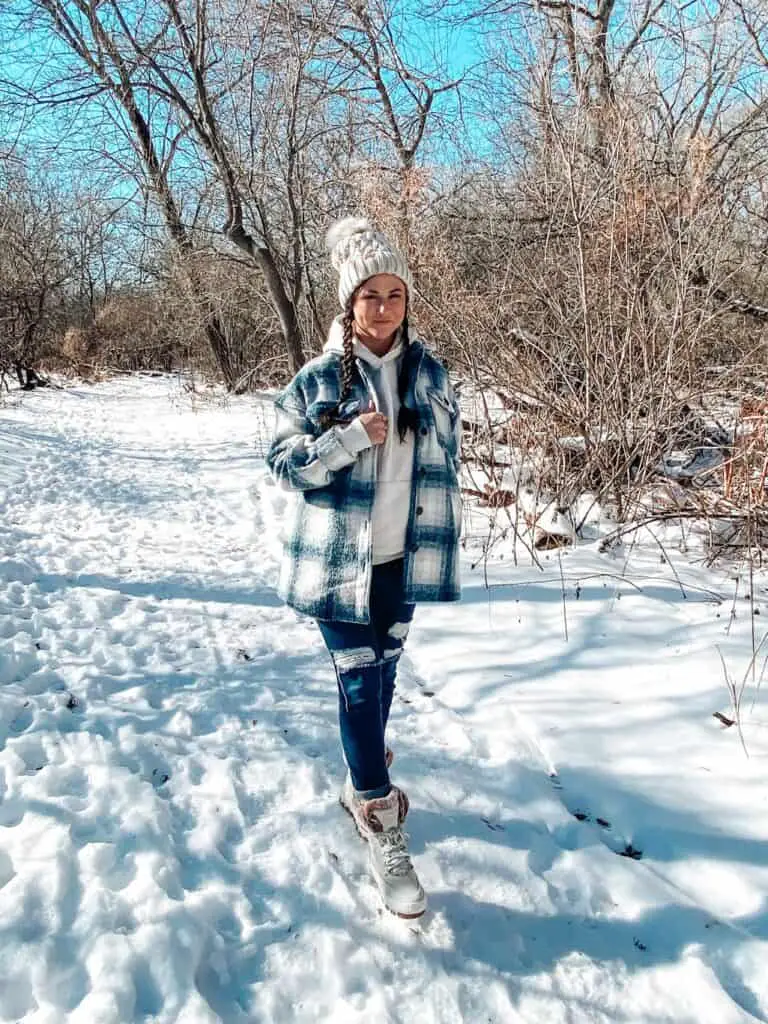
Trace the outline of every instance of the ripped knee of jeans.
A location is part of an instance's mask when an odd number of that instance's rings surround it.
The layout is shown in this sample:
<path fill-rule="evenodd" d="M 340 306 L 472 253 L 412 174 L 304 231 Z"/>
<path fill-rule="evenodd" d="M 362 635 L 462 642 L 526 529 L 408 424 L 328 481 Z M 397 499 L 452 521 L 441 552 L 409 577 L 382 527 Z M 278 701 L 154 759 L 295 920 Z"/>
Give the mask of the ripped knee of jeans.
<path fill-rule="evenodd" d="M 404 644 L 409 632 L 410 622 L 395 622 L 388 632 L 387 639 L 388 642 L 383 651 L 382 656 L 382 661 L 387 661 L 399 658 L 402 653 Z"/>
<path fill-rule="evenodd" d="M 337 672 L 343 673 L 376 665 L 378 659 L 376 653 L 372 647 L 360 647 L 332 651 L 333 662 Z"/>
<path fill-rule="evenodd" d="M 380 700 L 380 663 L 374 650 L 370 646 L 336 651 L 332 653 L 340 693 L 343 698 L 346 710 L 361 709 L 367 705 Z"/>
<path fill-rule="evenodd" d="M 410 628 L 410 621 L 404 622 L 395 622 L 388 631 L 388 637 L 394 640 L 399 641 L 401 646 L 402 646 L 407 638 Z"/>

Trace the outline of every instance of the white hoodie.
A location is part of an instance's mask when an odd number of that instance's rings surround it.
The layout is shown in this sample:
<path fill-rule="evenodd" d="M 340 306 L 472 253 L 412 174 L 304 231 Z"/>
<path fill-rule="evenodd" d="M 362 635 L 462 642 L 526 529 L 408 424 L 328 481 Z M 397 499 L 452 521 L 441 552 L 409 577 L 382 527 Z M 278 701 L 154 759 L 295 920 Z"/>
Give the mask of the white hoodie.
<path fill-rule="evenodd" d="M 404 556 L 405 539 L 410 510 L 414 443 L 412 430 L 407 432 L 405 441 L 401 442 L 397 429 L 397 420 L 400 407 L 397 384 L 398 374 L 403 347 L 399 339 L 384 356 L 377 356 L 364 345 L 354 338 L 354 355 L 366 364 L 366 374 L 373 388 L 375 408 L 388 418 L 388 429 L 385 442 L 377 447 L 377 478 L 372 520 L 373 564 L 381 564 Z M 371 442 L 360 420 L 356 419 L 340 432 L 344 446 L 355 453 L 371 446 Z M 324 351 L 343 352 L 343 334 L 340 317 L 333 322 Z"/>

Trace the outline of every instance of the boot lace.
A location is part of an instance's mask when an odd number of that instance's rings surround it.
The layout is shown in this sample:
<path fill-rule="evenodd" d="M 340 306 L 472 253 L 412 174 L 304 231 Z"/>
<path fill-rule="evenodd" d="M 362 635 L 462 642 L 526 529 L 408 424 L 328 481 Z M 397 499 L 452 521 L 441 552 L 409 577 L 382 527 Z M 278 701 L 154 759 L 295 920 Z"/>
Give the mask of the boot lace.
<path fill-rule="evenodd" d="M 387 873 L 396 876 L 406 875 L 412 868 L 412 866 L 407 847 L 408 834 L 400 827 L 399 827 L 374 835 L 381 849 L 384 866 Z"/>

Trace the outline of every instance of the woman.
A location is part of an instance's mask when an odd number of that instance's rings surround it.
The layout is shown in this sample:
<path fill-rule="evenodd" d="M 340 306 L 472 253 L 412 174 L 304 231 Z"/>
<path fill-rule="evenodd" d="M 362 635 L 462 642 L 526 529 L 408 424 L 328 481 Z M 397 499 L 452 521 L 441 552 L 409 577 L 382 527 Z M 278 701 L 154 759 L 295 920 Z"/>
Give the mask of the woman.
<path fill-rule="evenodd" d="M 387 908 L 402 917 L 418 917 L 425 911 L 426 897 L 409 858 L 403 823 L 409 807 L 405 793 L 389 781 L 392 753 L 384 742 L 399 660 L 417 602 L 459 600 L 458 547 L 461 518 L 458 478 L 461 417 L 444 367 L 409 331 L 407 315 L 412 279 L 405 260 L 385 236 L 363 219 L 345 218 L 328 231 L 327 243 L 339 280 L 338 294 L 343 312 L 333 323 L 322 355 L 307 363 L 277 400 L 278 424 L 267 462 L 276 481 L 298 495 L 285 534 L 279 593 L 292 608 L 315 618 L 334 663 L 338 687 L 341 742 L 349 771 L 340 798 L 369 847 L 372 874 Z"/>

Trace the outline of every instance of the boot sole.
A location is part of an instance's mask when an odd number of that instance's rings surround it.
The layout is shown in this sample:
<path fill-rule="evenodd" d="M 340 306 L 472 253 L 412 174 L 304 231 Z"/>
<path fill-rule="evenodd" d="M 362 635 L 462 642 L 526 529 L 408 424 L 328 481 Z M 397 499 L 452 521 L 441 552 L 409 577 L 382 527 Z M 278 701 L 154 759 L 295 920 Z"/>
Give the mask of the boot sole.
<path fill-rule="evenodd" d="M 413 913 L 405 913 L 397 911 L 388 906 L 384 900 L 377 885 L 377 889 L 382 904 L 386 910 L 394 916 L 406 920 L 413 920 L 422 917 L 426 911 L 426 906 L 420 911 Z M 367 836 L 361 830 L 353 813 L 340 796 L 339 803 L 346 813 L 351 817 L 359 836 L 363 841 L 368 842 Z"/>

